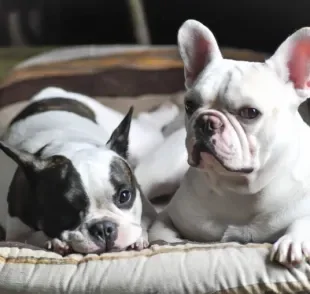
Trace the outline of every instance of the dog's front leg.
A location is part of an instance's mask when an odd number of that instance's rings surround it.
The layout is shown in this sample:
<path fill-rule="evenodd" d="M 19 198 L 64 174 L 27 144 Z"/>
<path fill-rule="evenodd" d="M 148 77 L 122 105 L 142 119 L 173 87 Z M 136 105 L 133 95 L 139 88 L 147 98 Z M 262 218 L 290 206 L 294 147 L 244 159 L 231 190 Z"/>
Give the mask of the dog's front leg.
<path fill-rule="evenodd" d="M 310 257 L 310 217 L 307 217 L 296 220 L 287 229 L 285 234 L 276 241 L 273 245 L 270 258 L 286 266 L 293 266 L 297 265 L 306 260 L 307 261 Z"/>

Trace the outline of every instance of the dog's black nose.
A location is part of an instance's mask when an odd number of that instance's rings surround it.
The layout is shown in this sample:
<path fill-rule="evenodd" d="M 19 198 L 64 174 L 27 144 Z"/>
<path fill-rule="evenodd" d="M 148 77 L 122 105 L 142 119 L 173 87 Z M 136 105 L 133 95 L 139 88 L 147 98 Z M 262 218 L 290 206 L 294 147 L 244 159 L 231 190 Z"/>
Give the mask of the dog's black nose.
<path fill-rule="evenodd" d="M 115 241 L 117 236 L 117 228 L 116 224 L 110 221 L 101 221 L 91 225 L 88 230 L 92 236 L 99 240 L 103 240 L 111 242 Z"/>
<path fill-rule="evenodd" d="M 218 118 L 211 116 L 205 115 L 203 115 L 199 117 L 196 122 L 196 129 L 199 130 L 199 131 L 201 135 L 209 137 L 213 135 L 216 131 L 220 129 L 222 125 L 222 123 Z"/>

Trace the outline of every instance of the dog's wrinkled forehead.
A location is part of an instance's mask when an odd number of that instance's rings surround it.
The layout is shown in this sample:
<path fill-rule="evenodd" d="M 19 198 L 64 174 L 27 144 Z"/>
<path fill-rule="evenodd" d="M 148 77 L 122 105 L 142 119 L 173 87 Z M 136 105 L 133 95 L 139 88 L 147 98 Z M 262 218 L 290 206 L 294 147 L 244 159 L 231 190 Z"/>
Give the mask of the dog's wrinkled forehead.
<path fill-rule="evenodd" d="M 244 77 L 244 73 L 248 71 L 250 67 L 251 67 L 249 63 L 243 62 L 239 63 L 235 61 L 222 59 L 222 60 L 215 61 L 209 64 L 199 76 L 196 81 L 193 85 L 188 91 L 187 96 L 192 95 L 197 97 L 197 99 L 201 99 L 203 103 L 208 104 L 214 103 L 217 98 L 221 96 L 225 96 L 227 92 L 233 89 L 237 90 L 237 87 L 239 87 L 241 79 Z"/>
<path fill-rule="evenodd" d="M 234 109 L 243 105 L 260 107 L 259 106 L 275 104 L 276 105 L 283 101 L 285 95 L 279 95 L 285 88 L 273 71 L 271 71 L 264 63 L 259 63 L 221 59 L 210 64 L 202 73 L 192 87 L 188 91 L 186 95 L 186 99 L 193 99 L 202 106 L 210 108 L 230 107 Z"/>

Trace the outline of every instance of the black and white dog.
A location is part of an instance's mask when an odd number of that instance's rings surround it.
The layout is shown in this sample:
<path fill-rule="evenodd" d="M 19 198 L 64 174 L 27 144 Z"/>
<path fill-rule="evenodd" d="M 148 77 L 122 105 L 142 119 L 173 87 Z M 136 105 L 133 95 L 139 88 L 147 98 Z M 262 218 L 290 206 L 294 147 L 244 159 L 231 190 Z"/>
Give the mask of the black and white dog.
<path fill-rule="evenodd" d="M 159 108 L 152 113 L 145 113 L 136 119 L 132 119 L 133 108 L 130 109 L 125 117 L 119 113 L 86 96 L 66 91 L 59 88 L 50 87 L 43 90 L 34 96 L 26 107 L 12 120 L 1 141 L 0 148 L 17 163 L 18 167 L 12 180 L 8 194 L 8 216 L 6 226 L 6 240 L 24 242 L 39 246 L 45 245 L 50 249 L 62 254 L 72 251 L 83 253 L 93 253 L 130 248 L 141 249 L 148 246 L 147 229 L 155 215 L 153 207 L 143 196 L 133 172 L 133 167 L 139 160 L 162 142 L 164 138 L 160 131 L 163 125 L 172 120 L 177 114 L 177 108 L 164 106 Z"/>

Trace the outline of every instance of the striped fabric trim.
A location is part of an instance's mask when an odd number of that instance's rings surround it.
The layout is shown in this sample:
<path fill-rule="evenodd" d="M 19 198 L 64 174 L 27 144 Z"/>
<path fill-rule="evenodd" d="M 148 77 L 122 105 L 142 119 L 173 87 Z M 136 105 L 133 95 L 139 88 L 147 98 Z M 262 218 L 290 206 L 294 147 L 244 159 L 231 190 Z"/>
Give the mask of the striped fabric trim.
<path fill-rule="evenodd" d="M 0 108 L 9 104 L 27 100 L 43 88 L 49 86 L 58 86 L 74 92 L 79 92 L 93 97 L 97 96 L 104 97 L 108 96 L 115 97 L 123 96 L 134 97 L 152 94 L 159 95 L 176 93 L 184 90 L 184 81 L 183 64 L 176 46 L 79 46 L 75 47 L 54 50 L 29 59 L 16 66 L 7 76 L 0 85 Z M 239 60 L 263 61 L 267 58 L 265 54 L 247 50 L 223 48 L 222 53 L 227 58 Z"/>
<path fill-rule="evenodd" d="M 141 251 L 127 251 L 112 253 L 105 253 L 100 255 L 90 254 L 85 256 L 78 254 L 74 254 L 63 257 L 59 255 L 56 257 L 52 257 L 44 256 L 44 253 L 41 249 L 32 249 L 32 252 L 41 252 L 40 257 L 30 256 L 20 256 L 16 257 L 6 256 L 0 256 L 0 263 L 33 264 L 77 264 L 86 263 L 90 261 L 113 260 L 128 259 L 140 257 L 149 257 L 161 254 L 167 254 L 175 252 L 207 251 L 212 250 L 222 250 L 228 248 L 238 248 L 245 247 L 254 249 L 263 248 L 269 248 L 272 246 L 268 243 L 262 244 L 254 244 L 242 245 L 235 243 L 228 243 L 200 244 L 186 243 L 188 244 L 164 245 L 152 245 L 149 249 L 145 249 Z M 46 255 L 51 254 L 46 251 Z M 54 252 L 52 255 L 55 256 Z"/>

